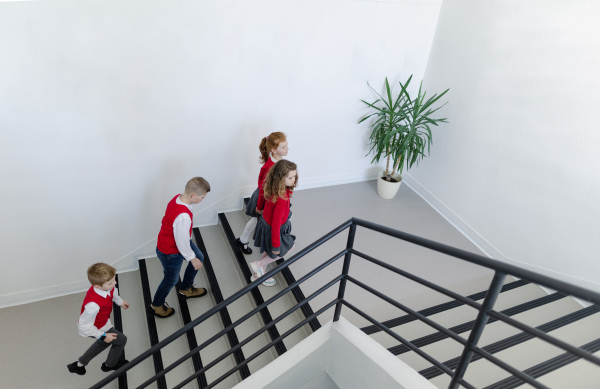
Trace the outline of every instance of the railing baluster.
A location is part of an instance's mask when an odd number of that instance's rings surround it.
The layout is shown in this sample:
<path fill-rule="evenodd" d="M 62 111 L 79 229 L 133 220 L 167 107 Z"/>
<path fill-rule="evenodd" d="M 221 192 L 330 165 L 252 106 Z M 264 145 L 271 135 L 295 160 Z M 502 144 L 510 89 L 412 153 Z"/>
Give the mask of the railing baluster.
<path fill-rule="evenodd" d="M 349 233 L 346 247 L 348 251 L 345 255 L 342 272 L 345 277 L 340 280 L 340 284 L 338 294 L 338 298 L 339 302 L 336 304 L 333 321 L 338 321 L 341 313 L 342 303 L 343 298 L 344 298 L 346 282 L 347 281 L 345 276 L 347 276 L 349 271 L 350 261 L 352 255 L 350 251 L 353 247 L 356 230 L 356 224 L 352 223 L 349 230 Z"/>
<path fill-rule="evenodd" d="M 447 389 L 457 389 L 460 381 L 463 377 L 479 340 L 488 321 L 489 317 L 489 313 L 492 309 L 496 301 L 506 277 L 505 273 L 496 272 L 491 283 L 467 342 L 464 348 L 456 369 L 449 385 Z"/>

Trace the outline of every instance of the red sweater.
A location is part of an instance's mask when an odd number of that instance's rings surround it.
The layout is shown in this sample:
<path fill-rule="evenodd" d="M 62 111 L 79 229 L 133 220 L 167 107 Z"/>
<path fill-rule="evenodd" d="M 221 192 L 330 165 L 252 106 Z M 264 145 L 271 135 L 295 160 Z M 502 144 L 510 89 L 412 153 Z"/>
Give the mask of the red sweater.
<path fill-rule="evenodd" d="M 276 249 L 280 247 L 280 227 L 287 222 L 290 210 L 290 199 L 293 192 L 289 190 L 287 192 L 287 199 L 278 198 L 276 202 L 266 201 L 266 202 L 262 216 L 265 221 L 271 228 L 272 249 Z"/>
<path fill-rule="evenodd" d="M 84 312 L 86 305 L 91 302 L 97 303 L 100 309 L 95 319 L 94 326 L 99 329 L 106 325 L 110 317 L 112 311 L 113 303 L 114 288 L 110 291 L 106 298 L 104 298 L 94 291 L 94 285 L 88 291 L 84 299 L 81 310 L 80 315 Z"/>
<path fill-rule="evenodd" d="M 193 215 L 189 208 L 184 205 L 178 204 L 176 202 L 177 198 L 181 195 L 177 195 L 168 203 L 165 215 L 162 220 L 162 225 L 158 236 L 157 247 L 163 254 L 175 254 L 180 253 L 176 243 L 173 230 L 173 223 L 176 217 L 182 213 L 187 213 L 190 217 L 192 221 L 190 228 L 190 236 L 191 238 L 193 223 Z"/>
<path fill-rule="evenodd" d="M 257 203 L 257 208 L 262 211 L 264 209 L 265 205 L 264 192 L 263 188 L 265 181 L 267 175 L 269 171 L 275 164 L 269 156 L 269 159 L 265 162 L 261 168 L 258 179 L 258 183 L 259 193 Z"/>

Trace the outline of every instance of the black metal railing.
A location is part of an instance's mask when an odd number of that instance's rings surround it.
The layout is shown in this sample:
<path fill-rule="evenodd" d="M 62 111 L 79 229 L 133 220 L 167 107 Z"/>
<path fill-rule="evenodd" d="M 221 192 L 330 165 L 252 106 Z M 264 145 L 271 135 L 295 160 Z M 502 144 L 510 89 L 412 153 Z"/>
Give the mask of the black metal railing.
<path fill-rule="evenodd" d="M 600 304 L 600 294 L 593 291 L 502 262 L 366 221 L 354 218 L 339 226 L 269 272 L 259 279 L 243 288 L 149 349 L 109 376 L 90 388 L 98 389 L 121 376 L 147 358 L 157 353 L 163 348 L 233 302 L 259 286 L 266 279 L 275 275 L 345 230 L 349 229 L 346 248 L 239 319 L 150 378 L 137 388 L 143 388 L 163 378 L 166 374 L 228 332 L 343 256 L 344 260 L 342 272 L 315 292 L 211 362 L 174 387 L 178 389 L 190 382 L 292 313 L 334 285 L 339 282 L 338 294 L 336 298 L 283 334 L 274 339 L 261 349 L 243 360 L 220 377 L 208 384 L 206 388 L 213 387 L 301 327 L 335 305 L 334 321 L 338 321 L 344 305 L 358 314 L 451 377 L 449 389 L 455 389 L 460 385 L 469 389 L 475 388 L 463 378 L 469 364 L 474 355 L 479 359 L 485 359 L 503 369 L 522 381 L 540 389 L 548 388 L 528 374 L 513 367 L 478 346 L 479 339 L 489 319 L 498 320 L 515 327 L 532 336 L 543 340 L 566 351 L 569 355 L 586 360 L 600 367 L 600 359 L 588 351 L 596 348 L 576 347 L 558 339 L 539 329 L 528 326 L 502 313 L 492 310 L 507 275 L 511 275 L 596 304 Z M 494 270 L 494 276 L 482 303 L 477 302 L 354 249 L 354 239 L 359 226 Z M 468 338 L 464 338 L 362 282 L 348 275 L 353 255 L 373 263 L 478 310 L 478 314 Z M 369 292 L 463 345 L 463 350 L 454 370 L 432 357 L 415 345 L 355 306 L 344 298 L 348 281 Z"/>

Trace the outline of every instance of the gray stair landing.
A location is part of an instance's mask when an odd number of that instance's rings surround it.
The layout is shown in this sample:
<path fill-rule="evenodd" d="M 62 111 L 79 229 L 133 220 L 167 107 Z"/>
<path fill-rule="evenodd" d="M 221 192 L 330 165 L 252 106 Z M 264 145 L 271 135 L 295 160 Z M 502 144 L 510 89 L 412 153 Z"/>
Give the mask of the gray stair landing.
<path fill-rule="evenodd" d="M 273 319 L 275 319 L 298 303 L 297 302 L 290 291 L 268 306 Z M 242 233 L 249 218 L 243 211 L 232 212 L 226 213 L 226 217 L 235 236 L 239 237 Z M 281 335 L 306 318 L 299 309 L 275 325 Z M 264 300 L 266 301 L 284 289 L 288 286 L 280 272 L 274 277 L 277 282 L 275 286 L 271 287 L 267 287 L 263 285 L 259 286 L 261 292 Z M 288 350 L 307 337 L 312 331 L 309 325 L 306 324 L 287 337 L 283 341 Z M 252 237 L 250 237 L 250 242 L 253 253 L 249 255 L 244 255 L 247 263 L 261 259 L 260 249 L 252 245 Z M 268 266 L 268 270 L 271 270 L 278 265 L 274 262 Z"/>
<path fill-rule="evenodd" d="M 231 257 L 227 243 L 218 225 L 199 228 L 221 289 L 224 299 L 228 298 L 246 285 L 239 276 L 235 259 Z M 254 305 L 249 293 L 227 306 L 233 323 L 253 309 Z M 235 328 L 239 341 L 241 342 L 256 331 L 264 327 L 259 314 L 257 313 Z M 246 359 L 269 343 L 270 339 L 266 331 L 241 348 Z M 275 359 L 276 354 L 272 347 L 248 364 L 251 373 L 257 371 Z"/>
<path fill-rule="evenodd" d="M 159 341 L 162 340 L 170 335 L 184 326 L 176 294 L 176 290 L 174 287 L 167 296 L 166 302 L 177 311 L 175 315 L 165 319 L 155 318 Z M 165 347 L 161 349 L 163 365 L 165 368 L 189 351 L 189 347 L 185 336 L 181 336 Z M 168 388 L 174 387 L 194 373 L 193 365 L 191 359 L 189 359 L 165 375 Z M 163 278 L 163 267 L 157 257 L 146 259 L 151 296 L 153 298 L 158 286 Z M 197 382 L 194 379 L 183 388 L 197 388 Z"/>

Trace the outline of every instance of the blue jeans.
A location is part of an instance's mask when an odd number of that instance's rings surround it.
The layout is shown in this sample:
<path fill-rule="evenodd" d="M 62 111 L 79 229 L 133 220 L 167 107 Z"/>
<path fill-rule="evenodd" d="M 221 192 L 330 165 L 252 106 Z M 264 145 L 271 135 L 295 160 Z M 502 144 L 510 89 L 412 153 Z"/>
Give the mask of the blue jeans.
<path fill-rule="evenodd" d="M 167 296 L 171 290 L 177 283 L 179 279 L 182 262 L 185 261 L 184 257 L 179 253 L 175 254 L 163 254 L 158 248 L 156 249 L 157 255 L 163 266 L 164 277 L 155 294 L 152 304 L 155 307 L 159 307 L 163 305 Z M 194 269 L 193 264 L 189 263 L 188 264 L 179 290 L 187 290 L 191 288 L 195 277 L 198 271 Z M 190 245 L 197 258 L 203 263 L 204 258 L 203 254 L 190 239 Z"/>

